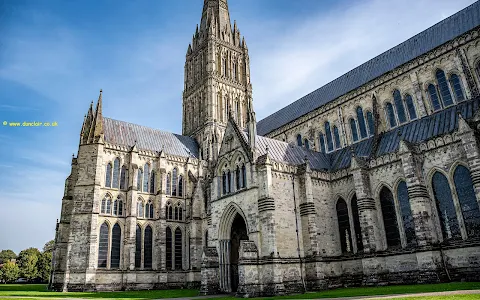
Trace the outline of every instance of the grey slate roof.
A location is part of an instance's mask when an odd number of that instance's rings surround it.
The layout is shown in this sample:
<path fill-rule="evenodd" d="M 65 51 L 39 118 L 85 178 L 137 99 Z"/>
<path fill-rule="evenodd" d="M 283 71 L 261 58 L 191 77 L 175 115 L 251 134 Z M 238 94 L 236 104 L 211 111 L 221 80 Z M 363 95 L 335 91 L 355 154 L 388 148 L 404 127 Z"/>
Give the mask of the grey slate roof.
<path fill-rule="evenodd" d="M 257 123 L 257 131 L 259 135 L 265 135 L 284 125 L 288 124 L 294 120 L 351 91 L 356 89 L 378 77 L 412 60 L 477 27 L 480 25 L 480 2 L 478 1 L 468 7 L 449 17 L 391 49 L 370 60 L 356 68 L 305 96 L 267 117 Z"/>
<path fill-rule="evenodd" d="M 193 138 L 171 133 L 134 124 L 103 117 L 104 136 L 105 142 L 117 145 L 132 146 L 134 145 L 136 140 L 138 149 L 154 151 L 160 151 L 164 150 L 166 154 L 188 157 L 193 157 L 198 158 L 198 145 Z"/>
<path fill-rule="evenodd" d="M 327 154 L 317 152 L 295 145 L 288 144 L 284 142 L 261 136 L 256 136 L 257 156 L 265 155 L 267 146 L 270 159 L 280 162 L 284 162 L 293 165 L 299 165 L 304 163 L 304 157 L 308 158 L 311 169 L 315 170 L 330 171 L 335 171 L 350 167 L 352 152 L 361 157 L 372 158 L 395 152 L 398 150 L 401 137 L 407 141 L 415 144 L 427 141 L 433 138 L 452 133 L 458 128 L 458 114 L 460 113 L 464 119 L 471 119 L 480 107 L 480 98 L 462 102 L 458 104 L 428 116 L 416 120 L 383 133 L 379 137 L 379 143 L 376 151 L 374 154 L 374 138 L 372 137 L 359 142 L 352 145 Z"/>

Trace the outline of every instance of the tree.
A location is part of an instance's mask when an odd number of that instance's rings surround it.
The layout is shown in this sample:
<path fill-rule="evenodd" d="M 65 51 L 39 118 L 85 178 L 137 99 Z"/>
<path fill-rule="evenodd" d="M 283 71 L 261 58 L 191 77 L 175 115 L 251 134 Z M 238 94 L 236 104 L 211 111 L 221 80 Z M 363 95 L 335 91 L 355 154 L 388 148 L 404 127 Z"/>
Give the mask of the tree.
<path fill-rule="evenodd" d="M 38 276 L 38 272 L 37 265 L 38 260 L 41 255 L 40 251 L 36 248 L 30 248 L 23 250 L 19 253 L 18 258 L 18 263 L 20 270 L 21 275 L 27 279 L 27 280 L 31 281 L 35 280 Z"/>
<path fill-rule="evenodd" d="M 8 249 L 9 250 L 4 250 L 0 251 L 0 263 L 3 263 L 11 260 L 16 258 L 17 257 L 16 255 L 12 250 Z"/>
<path fill-rule="evenodd" d="M 51 240 L 46 243 L 45 244 L 43 248 L 43 253 L 48 252 L 52 253 L 54 248 L 55 243 L 54 240 Z"/>
<path fill-rule="evenodd" d="M 38 277 L 41 281 L 46 282 L 50 281 L 49 280 L 51 270 L 52 256 L 52 252 L 43 252 L 40 256 L 37 263 Z"/>
<path fill-rule="evenodd" d="M 20 271 L 18 266 L 15 262 L 11 261 L 6 261 L 0 270 L 0 281 L 11 282 L 13 282 L 18 279 L 20 275 Z"/>

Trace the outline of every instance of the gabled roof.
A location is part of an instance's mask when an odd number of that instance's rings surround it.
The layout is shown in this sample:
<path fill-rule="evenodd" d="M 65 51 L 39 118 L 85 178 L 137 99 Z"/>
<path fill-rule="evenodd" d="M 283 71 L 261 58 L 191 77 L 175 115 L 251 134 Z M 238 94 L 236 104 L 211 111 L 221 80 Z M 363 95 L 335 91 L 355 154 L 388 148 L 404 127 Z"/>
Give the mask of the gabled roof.
<path fill-rule="evenodd" d="M 370 60 L 329 83 L 325 85 L 265 118 L 257 123 L 257 131 L 259 135 L 265 135 L 279 128 L 345 94 L 356 89 L 378 77 L 401 66 L 406 63 L 479 26 L 480 24 L 480 2 L 478 1 L 468 7 L 449 17 L 391 49 Z"/>
<path fill-rule="evenodd" d="M 136 143 L 138 149 L 144 150 L 157 151 L 159 152 L 163 150 L 167 154 L 188 157 L 198 158 L 198 145 L 193 138 L 171 133 L 134 124 L 103 117 L 104 138 L 105 142 L 116 145 L 130 146 L 131 147 Z"/>

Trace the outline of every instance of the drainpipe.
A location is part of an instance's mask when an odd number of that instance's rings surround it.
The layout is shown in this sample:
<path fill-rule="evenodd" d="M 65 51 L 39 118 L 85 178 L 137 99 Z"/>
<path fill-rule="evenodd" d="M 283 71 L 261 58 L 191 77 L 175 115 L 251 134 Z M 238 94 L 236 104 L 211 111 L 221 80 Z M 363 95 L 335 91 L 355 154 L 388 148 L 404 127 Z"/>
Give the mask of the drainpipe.
<path fill-rule="evenodd" d="M 293 193 L 294 207 L 295 221 L 296 229 L 297 247 L 297 251 L 300 262 L 300 273 L 304 291 L 306 291 L 306 287 L 303 272 L 303 264 L 300 251 L 300 245 L 298 225 L 297 210 L 295 192 L 295 186 L 294 182 L 295 178 L 295 174 L 292 174 L 292 183 Z"/>

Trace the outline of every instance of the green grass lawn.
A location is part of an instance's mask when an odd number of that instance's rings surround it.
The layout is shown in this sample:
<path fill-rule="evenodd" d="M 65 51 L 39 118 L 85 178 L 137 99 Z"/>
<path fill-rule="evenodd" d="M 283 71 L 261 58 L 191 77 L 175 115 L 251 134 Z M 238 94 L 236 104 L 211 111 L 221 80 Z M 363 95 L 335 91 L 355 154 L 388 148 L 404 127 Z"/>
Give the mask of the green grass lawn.
<path fill-rule="evenodd" d="M 10 284 L 4 285 L 0 284 L 0 299 L 4 296 L 15 296 L 20 298 L 25 297 L 32 297 L 37 299 L 54 298 L 78 298 L 99 299 L 103 298 L 118 299 L 153 299 L 187 297 L 194 297 L 198 295 L 198 290 L 163 290 L 141 291 L 109 292 L 74 292 L 64 293 L 47 291 L 46 285 L 32 285 Z M 365 296 L 384 295 L 433 292 L 461 290 L 480 289 L 480 282 L 467 282 L 463 283 L 455 283 L 416 285 L 374 287 L 344 288 L 317 292 L 313 292 L 300 295 L 283 296 L 257 299 L 310 299 L 327 298 L 346 297 Z M 395 298 L 412 300 L 419 299 L 425 300 L 436 299 L 480 299 L 480 295 L 456 295 L 452 296 Z M 232 297 L 227 297 L 223 298 L 214 298 L 215 300 L 232 299 L 239 299 Z M 33 298 L 23 298 L 31 300 Z"/>

